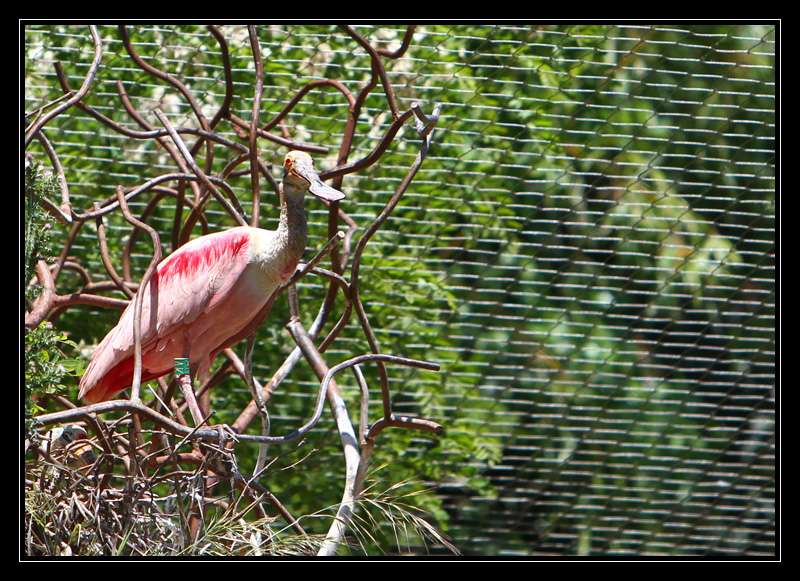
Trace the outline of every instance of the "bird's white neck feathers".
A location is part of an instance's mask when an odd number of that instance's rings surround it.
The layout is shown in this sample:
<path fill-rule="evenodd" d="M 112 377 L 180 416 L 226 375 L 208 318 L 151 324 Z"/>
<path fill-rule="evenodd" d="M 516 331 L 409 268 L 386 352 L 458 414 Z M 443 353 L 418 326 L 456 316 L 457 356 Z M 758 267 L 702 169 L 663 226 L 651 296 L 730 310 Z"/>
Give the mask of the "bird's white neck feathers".
<path fill-rule="evenodd" d="M 252 245 L 250 251 L 251 259 L 264 265 L 274 264 L 277 259 L 286 263 L 295 263 L 301 259 L 306 247 L 307 239 L 307 222 L 304 207 L 305 192 L 287 188 L 281 199 L 281 211 L 278 228 L 274 231 L 258 230 L 258 234 L 251 238 Z"/>

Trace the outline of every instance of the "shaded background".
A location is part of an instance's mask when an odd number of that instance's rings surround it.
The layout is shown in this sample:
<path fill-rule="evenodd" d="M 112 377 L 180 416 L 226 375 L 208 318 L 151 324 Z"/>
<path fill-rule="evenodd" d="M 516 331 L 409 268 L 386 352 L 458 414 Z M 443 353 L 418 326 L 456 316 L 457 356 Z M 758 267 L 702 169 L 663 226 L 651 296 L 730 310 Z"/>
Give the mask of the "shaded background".
<path fill-rule="evenodd" d="M 395 409 L 401 413 L 430 417 L 448 428 L 438 442 L 419 434 L 384 432 L 374 461 L 377 488 L 411 478 L 412 498 L 466 555 L 664 554 L 669 555 L 773 555 L 775 547 L 775 27 L 666 25 L 464 26 L 419 26 L 404 58 L 385 62 L 402 109 L 419 99 L 427 112 L 438 102 L 444 107 L 430 155 L 399 206 L 368 248 L 361 274 L 364 303 L 384 352 L 441 362 L 439 374 L 390 367 Z M 74 108 L 47 126 L 79 209 L 173 168 L 154 143 L 123 138 Z M 369 56 L 335 26 L 262 26 L 258 28 L 266 68 L 261 120 L 269 119 L 307 81 L 326 77 L 340 80 L 356 93 L 369 76 Z M 344 468 L 334 427 L 328 417 L 300 446 L 270 451 L 279 457 L 265 480 L 294 513 L 311 513 L 338 501 Z M 203 26 L 129 26 L 139 54 L 185 82 L 212 115 L 222 102 L 225 81 L 218 46 Z M 113 86 L 118 78 L 151 123 L 159 125 L 150 109 L 159 105 L 175 124 L 195 124 L 188 105 L 173 89 L 140 71 L 124 52 L 116 26 L 103 26 L 104 60 L 86 103 L 133 129 Z M 30 110 L 61 94 L 51 63 L 61 60 L 74 88 L 81 84 L 94 54 L 87 26 L 25 26 L 25 109 Z M 408 127 L 378 165 L 344 179 L 345 211 L 366 225 L 392 194 L 420 145 Z M 313 91 L 287 118 L 293 137 L 331 147 L 332 154 L 316 156 L 317 168 L 333 167 L 347 107 L 335 90 Z M 316 392 L 314 375 L 302 363 L 271 399 L 273 434 L 285 433 L 308 417 Z M 249 120 L 255 72 L 244 26 L 221 26 L 231 49 L 236 91 L 232 111 Z M 290 350 L 285 301 L 281 300 L 259 334 L 255 373 L 263 383 Z M 86 346 L 85 353 L 116 323 L 117 313 L 79 307 L 59 318 L 57 325 Z M 362 109 L 352 160 L 375 146 L 392 119 L 379 84 Z M 229 421 L 250 397 L 244 383 L 232 377 L 214 390 L 213 405 Z M 398 542 L 387 524 L 370 552 L 442 552 L 414 538 Z M 368 350 L 353 323 L 326 355 L 330 365 Z M 102 274 L 95 227 L 86 226 L 73 250 L 80 260 Z M 355 27 L 380 47 L 397 48 L 405 27 Z M 316 312 L 324 286 L 309 276 L 300 290 L 307 325 Z M 326 209 L 312 201 L 309 255 L 325 240 Z M 168 242 L 172 215 L 167 201 L 150 221 Z M 149 242 L 139 236 L 133 278 L 141 277 L 150 255 Z M 276 227 L 277 204 L 270 193 L 263 198 L 262 227 Z M 235 225 L 212 203 L 208 214 L 212 230 Z M 261 139 L 262 156 L 279 168 L 284 151 Z M 130 227 L 112 220 L 117 261 Z M 248 210 L 249 177 L 231 180 Z M 351 412 L 357 409 L 356 385 L 342 376 Z M 131 207 L 140 214 L 149 198 L 140 197 Z M 244 466 L 252 464 L 254 451 L 242 450 Z M 371 387 L 377 388 L 375 369 L 367 370 Z M 373 397 L 372 420 L 381 412 Z M 46 161 L 37 143 L 30 150 Z"/>

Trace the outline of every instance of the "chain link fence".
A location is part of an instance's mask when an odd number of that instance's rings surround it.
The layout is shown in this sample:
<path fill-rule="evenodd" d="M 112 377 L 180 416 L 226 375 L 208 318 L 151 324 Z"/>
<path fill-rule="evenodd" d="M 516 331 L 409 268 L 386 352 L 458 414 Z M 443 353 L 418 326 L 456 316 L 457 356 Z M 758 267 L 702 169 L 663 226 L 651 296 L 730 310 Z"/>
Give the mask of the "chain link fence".
<path fill-rule="evenodd" d="M 407 54 L 386 66 L 402 109 L 419 100 L 427 111 L 440 102 L 443 110 L 430 156 L 364 260 L 364 298 L 384 352 L 438 361 L 442 374 L 390 370 L 397 412 L 429 416 L 449 429 L 437 443 L 421 435 L 392 434 L 377 459 L 392 474 L 426 481 L 425 507 L 461 550 L 467 555 L 774 555 L 775 537 L 775 25 L 577 25 L 418 26 Z M 48 125 L 48 135 L 61 156 L 75 206 L 83 207 L 173 168 L 155 144 L 123 138 L 74 108 Z M 337 78 L 355 92 L 370 74 L 370 57 L 334 26 L 260 26 L 265 65 L 263 119 L 276 114 L 300 86 L 316 78 Z M 130 26 L 134 45 L 144 58 L 183 80 L 212 115 L 225 95 L 219 48 L 203 26 Z M 140 112 L 159 105 L 176 124 L 195 124 L 186 100 L 132 64 L 114 26 L 103 26 L 104 62 L 86 102 L 131 129 L 114 84 L 120 79 Z M 28 111 L 62 94 L 51 63 L 60 60 L 74 88 L 83 80 L 93 55 L 86 26 L 25 26 L 25 106 Z M 345 209 L 359 224 L 367 224 L 390 196 L 416 153 L 416 134 L 409 128 L 376 167 L 344 179 Z M 341 467 L 330 425 L 317 429 L 305 448 L 284 452 L 287 465 L 302 457 L 305 470 L 333 481 L 330 490 L 303 490 L 303 475 L 287 474 L 274 486 L 291 507 L 335 502 Z M 335 148 L 346 121 L 346 105 L 337 93 L 320 91 L 302 102 L 286 119 L 292 137 Z M 299 369 L 270 402 L 275 434 L 290 429 L 307 416 L 315 395 L 314 376 Z M 236 114 L 249 120 L 255 75 L 245 26 L 221 26 L 231 48 Z M 380 89 L 368 98 L 359 121 L 353 160 L 373 149 L 391 122 Z M 259 333 L 256 376 L 268 378 L 288 349 L 280 305 Z M 90 346 L 112 326 L 117 314 L 87 309 L 63 315 L 59 324 Z M 85 227 L 72 250 L 92 269 L 102 270 L 93 229 Z M 358 32 L 387 47 L 398 47 L 406 27 L 357 26 Z M 365 351 L 363 340 L 354 331 L 329 352 L 332 363 Z M 310 252 L 326 239 L 326 208 L 311 205 Z M 315 304 L 325 292 L 322 282 L 305 279 L 300 300 Z M 284 150 L 262 140 L 263 157 L 276 163 L 276 178 Z M 234 224 L 213 206 L 208 213 L 212 231 Z M 164 211 L 149 220 L 167 237 L 173 218 Z M 250 184 L 246 176 L 230 182 L 246 207 Z M 275 201 L 266 200 L 262 228 L 276 224 Z M 133 267 L 142 273 L 151 251 L 142 241 Z M 218 389 L 249 397 L 245 384 L 231 380 Z M 336 149 L 315 159 L 318 167 L 334 167 Z M 412 543 L 400 552 L 425 551 Z M 146 199 L 131 206 L 141 214 Z"/>

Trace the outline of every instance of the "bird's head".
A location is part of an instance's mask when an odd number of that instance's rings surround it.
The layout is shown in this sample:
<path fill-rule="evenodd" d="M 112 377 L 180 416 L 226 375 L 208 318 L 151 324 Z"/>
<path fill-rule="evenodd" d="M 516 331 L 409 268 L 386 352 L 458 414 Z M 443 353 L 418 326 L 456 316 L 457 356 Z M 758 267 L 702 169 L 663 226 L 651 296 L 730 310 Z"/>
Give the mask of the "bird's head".
<path fill-rule="evenodd" d="M 312 159 L 307 153 L 299 151 L 291 151 L 284 158 L 284 191 L 303 193 L 307 190 L 319 198 L 330 201 L 337 201 L 346 197 L 343 193 L 325 184 L 314 169 Z"/>

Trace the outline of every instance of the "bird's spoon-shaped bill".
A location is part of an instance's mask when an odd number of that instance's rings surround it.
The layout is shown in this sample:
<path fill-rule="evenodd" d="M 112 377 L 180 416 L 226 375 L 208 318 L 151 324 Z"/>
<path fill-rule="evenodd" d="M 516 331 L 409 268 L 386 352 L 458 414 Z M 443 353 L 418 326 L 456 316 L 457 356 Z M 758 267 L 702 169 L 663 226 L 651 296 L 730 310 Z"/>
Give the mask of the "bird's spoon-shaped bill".
<path fill-rule="evenodd" d="M 289 164 L 289 172 L 302 178 L 309 183 L 308 191 L 318 197 L 328 201 L 337 201 L 345 198 L 345 194 L 338 190 L 325 184 L 314 169 L 310 165 L 300 164 Z"/>
<path fill-rule="evenodd" d="M 315 174 L 314 176 L 317 180 L 310 180 L 309 192 L 322 199 L 329 201 L 337 201 L 345 198 L 345 194 L 340 191 L 327 185 Z"/>

